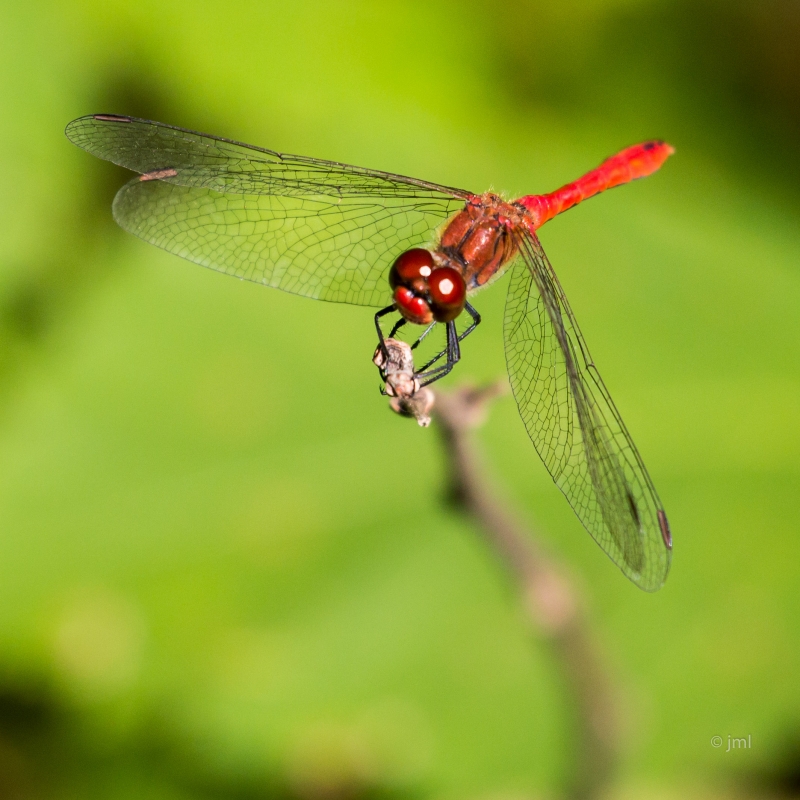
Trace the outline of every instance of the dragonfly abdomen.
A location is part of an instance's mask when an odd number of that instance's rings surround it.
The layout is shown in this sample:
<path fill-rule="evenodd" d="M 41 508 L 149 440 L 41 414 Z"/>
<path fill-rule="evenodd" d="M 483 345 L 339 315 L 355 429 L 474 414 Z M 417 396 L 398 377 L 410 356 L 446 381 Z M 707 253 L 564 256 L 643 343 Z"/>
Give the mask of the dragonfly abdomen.
<path fill-rule="evenodd" d="M 659 139 L 632 146 L 607 159 L 598 167 L 576 180 L 551 193 L 540 195 L 524 196 L 517 201 L 530 212 L 535 229 L 539 227 L 555 216 L 585 200 L 603 191 L 649 175 L 658 170 L 667 158 L 674 153 L 674 148 Z"/>

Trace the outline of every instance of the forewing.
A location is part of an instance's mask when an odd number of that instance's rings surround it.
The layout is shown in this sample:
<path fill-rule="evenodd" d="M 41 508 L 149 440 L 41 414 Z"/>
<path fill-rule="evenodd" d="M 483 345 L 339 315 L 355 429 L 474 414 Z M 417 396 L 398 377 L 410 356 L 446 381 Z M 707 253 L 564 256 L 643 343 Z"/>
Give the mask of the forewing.
<path fill-rule="evenodd" d="M 159 123 L 127 117 L 96 115 L 72 121 L 65 130 L 71 141 L 94 155 L 142 174 L 121 189 L 114 201 L 114 217 L 123 228 L 162 248 L 210 268 L 309 297 L 365 305 L 380 305 L 391 301 L 385 275 L 392 259 L 408 248 L 430 242 L 434 230 L 463 204 L 468 192 L 397 175 L 332 162 L 284 154 Z"/>
<path fill-rule="evenodd" d="M 563 291 L 536 235 L 527 231 L 519 235 L 520 258 L 511 273 L 504 324 L 507 364 L 513 392 L 529 436 L 547 469 L 592 537 L 632 581 L 646 591 L 656 591 L 665 581 L 671 561 L 671 538 L 665 512 L 638 452 L 590 356 Z"/>

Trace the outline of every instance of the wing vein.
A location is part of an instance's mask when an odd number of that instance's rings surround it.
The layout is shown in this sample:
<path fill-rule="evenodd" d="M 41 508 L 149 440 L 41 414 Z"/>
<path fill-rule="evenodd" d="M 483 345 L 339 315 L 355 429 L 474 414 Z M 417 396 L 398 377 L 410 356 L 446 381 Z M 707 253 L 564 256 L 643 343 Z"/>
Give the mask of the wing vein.
<path fill-rule="evenodd" d="M 650 592 L 662 586 L 670 566 L 671 550 L 666 543 L 659 517 L 665 512 L 638 452 L 592 360 L 565 295 L 536 235 L 528 231 L 517 234 L 521 259 L 512 272 L 506 308 L 505 331 L 507 362 L 511 384 L 525 427 L 544 464 L 589 533 L 632 581 Z"/>

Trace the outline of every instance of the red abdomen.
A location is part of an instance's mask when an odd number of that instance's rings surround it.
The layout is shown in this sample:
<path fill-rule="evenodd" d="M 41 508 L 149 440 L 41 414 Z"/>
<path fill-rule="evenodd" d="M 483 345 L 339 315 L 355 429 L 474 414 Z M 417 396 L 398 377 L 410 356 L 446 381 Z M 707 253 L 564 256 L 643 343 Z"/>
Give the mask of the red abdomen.
<path fill-rule="evenodd" d="M 558 214 L 567 210 L 582 201 L 603 191 L 651 174 L 659 169 L 667 158 L 674 153 L 674 148 L 662 141 L 658 140 L 632 146 L 607 159 L 598 167 L 577 180 L 549 194 L 526 196 L 517 201 L 530 211 L 534 228 L 539 227 Z"/>

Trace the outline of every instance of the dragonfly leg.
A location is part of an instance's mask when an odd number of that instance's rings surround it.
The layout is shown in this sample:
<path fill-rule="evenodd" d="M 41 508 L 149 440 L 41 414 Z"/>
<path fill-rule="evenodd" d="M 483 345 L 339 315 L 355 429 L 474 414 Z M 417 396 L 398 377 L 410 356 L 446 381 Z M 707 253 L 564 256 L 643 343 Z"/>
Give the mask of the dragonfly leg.
<path fill-rule="evenodd" d="M 468 303 L 465 304 L 465 309 L 472 319 L 472 322 L 468 328 L 458 337 L 460 342 L 475 330 L 482 320 L 481 316 L 477 310 Z"/>
<path fill-rule="evenodd" d="M 402 317 L 395 323 L 390 333 L 388 338 L 394 338 L 399 329 L 407 323 L 406 319 Z"/>
<path fill-rule="evenodd" d="M 430 332 L 435 327 L 436 323 L 433 321 L 411 346 L 412 350 L 416 348 Z M 390 332 L 389 336 L 386 338 L 394 338 L 400 328 L 404 326 L 407 322 L 406 318 L 401 317 L 395 324 Z M 387 312 L 387 308 L 378 313 L 381 315 Z"/>
<path fill-rule="evenodd" d="M 385 344 L 385 340 L 380 323 L 380 318 L 396 310 L 395 304 L 393 304 L 377 312 L 374 317 L 375 325 L 379 339 L 379 346 L 385 357 L 388 361 L 389 355 Z M 396 331 L 395 327 L 392 332 L 392 336 Z"/>
<path fill-rule="evenodd" d="M 437 322 L 432 322 L 411 346 L 412 350 L 416 348 L 427 336 L 431 332 L 435 326 Z"/>
<path fill-rule="evenodd" d="M 414 375 L 420 382 L 421 387 L 426 386 L 443 377 L 449 373 L 460 359 L 460 338 L 455 327 L 455 323 L 452 321 L 446 323 L 447 339 L 447 347 L 446 351 L 447 359 L 446 363 L 440 366 L 426 372 L 421 370 Z"/>
<path fill-rule="evenodd" d="M 466 302 L 465 309 L 472 319 L 471 323 L 457 338 L 459 343 L 475 330 L 481 321 L 481 317 L 477 310 Z M 428 369 L 449 352 L 446 348 L 436 355 L 420 368 L 419 373 L 423 372 Z M 411 345 L 413 350 L 423 337 L 427 335 L 433 326 L 431 326 L 423 334 L 415 345 Z"/>
<path fill-rule="evenodd" d="M 476 329 L 481 321 L 481 315 L 467 302 L 465 309 L 472 319 L 471 323 L 462 333 L 458 334 L 455 321 L 446 322 L 446 348 L 436 355 L 415 373 L 415 377 L 420 380 L 420 387 L 425 386 L 447 375 L 459 361 L 461 356 L 460 347 L 460 342 Z M 380 325 L 380 318 L 396 310 L 396 306 L 392 305 L 385 308 L 375 314 L 375 323 L 380 342 L 379 346 L 388 361 L 388 354 L 382 329 Z M 437 324 L 432 322 L 425 330 L 411 347 L 412 350 L 418 346 Z M 406 319 L 401 319 L 394 325 L 388 338 L 392 338 L 405 323 Z M 443 358 L 447 357 L 445 363 L 435 367 L 432 366 Z M 381 388 L 383 394 L 386 390 Z"/>

